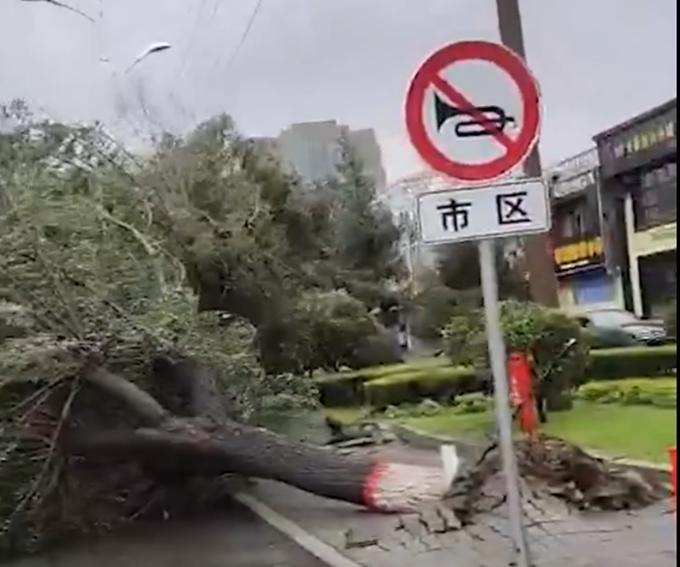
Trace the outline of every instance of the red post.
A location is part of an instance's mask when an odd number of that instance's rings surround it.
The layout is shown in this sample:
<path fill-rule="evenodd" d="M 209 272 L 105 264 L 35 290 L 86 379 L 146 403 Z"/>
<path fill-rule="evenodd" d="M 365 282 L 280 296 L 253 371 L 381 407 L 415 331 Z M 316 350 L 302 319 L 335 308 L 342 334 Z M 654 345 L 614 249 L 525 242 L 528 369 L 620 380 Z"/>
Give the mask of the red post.
<path fill-rule="evenodd" d="M 676 448 L 674 447 L 669 450 L 671 462 L 672 470 L 672 477 L 673 495 L 675 500 L 676 510 L 677 508 L 677 461 Z"/>
<path fill-rule="evenodd" d="M 528 357 L 525 353 L 519 352 L 514 352 L 510 354 L 508 362 L 508 375 L 510 379 L 511 392 L 513 404 L 519 408 L 520 429 L 527 435 L 535 434 L 537 427 L 537 419 L 533 388 L 532 368 Z"/>

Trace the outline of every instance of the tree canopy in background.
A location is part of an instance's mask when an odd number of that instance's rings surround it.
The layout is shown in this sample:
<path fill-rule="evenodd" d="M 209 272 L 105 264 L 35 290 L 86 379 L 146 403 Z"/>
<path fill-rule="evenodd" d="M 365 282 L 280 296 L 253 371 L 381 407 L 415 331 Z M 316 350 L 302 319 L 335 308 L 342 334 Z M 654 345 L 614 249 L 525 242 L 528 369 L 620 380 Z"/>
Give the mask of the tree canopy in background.
<path fill-rule="evenodd" d="M 420 275 L 419 290 L 413 299 L 412 309 L 413 329 L 416 335 L 425 340 L 441 340 L 443 330 L 453 316 L 466 315 L 469 311 L 479 309 L 482 305 L 479 256 L 477 243 L 459 243 L 439 246 L 436 252 L 436 263 L 434 269 Z M 506 256 L 501 246 L 496 249 L 496 264 L 499 282 L 499 292 L 501 299 L 529 300 L 528 285 Z"/>

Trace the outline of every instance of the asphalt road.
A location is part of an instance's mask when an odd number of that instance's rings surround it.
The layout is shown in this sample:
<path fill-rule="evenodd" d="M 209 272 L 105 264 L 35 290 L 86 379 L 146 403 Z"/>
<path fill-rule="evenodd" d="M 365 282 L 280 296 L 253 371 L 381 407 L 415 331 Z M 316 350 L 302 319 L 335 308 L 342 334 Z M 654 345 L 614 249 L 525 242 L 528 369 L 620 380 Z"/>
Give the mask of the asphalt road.
<path fill-rule="evenodd" d="M 2 563 L 3 567 L 235 567 L 327 567 L 323 563 L 301 549 L 287 538 L 239 505 L 235 504 L 218 516 L 192 521 L 170 522 L 162 526 L 150 526 L 84 543 L 48 555 Z"/>

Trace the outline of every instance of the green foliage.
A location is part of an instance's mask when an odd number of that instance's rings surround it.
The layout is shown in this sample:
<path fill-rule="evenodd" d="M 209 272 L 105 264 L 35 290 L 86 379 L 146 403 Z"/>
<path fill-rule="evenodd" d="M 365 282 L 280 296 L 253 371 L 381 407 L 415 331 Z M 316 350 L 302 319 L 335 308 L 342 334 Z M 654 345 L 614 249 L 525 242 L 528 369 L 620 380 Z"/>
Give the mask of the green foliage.
<path fill-rule="evenodd" d="M 356 370 L 320 376 L 316 382 L 320 392 L 322 405 L 329 407 L 344 407 L 363 404 L 365 400 L 364 383 L 383 378 L 396 378 L 402 375 L 408 375 L 450 366 L 450 361 L 443 357 L 436 357 L 418 360 L 410 363 L 388 364 L 367 367 Z"/>
<path fill-rule="evenodd" d="M 220 390 L 232 416 L 245 421 L 261 410 L 315 403 L 318 393 L 314 384 L 299 371 L 390 361 L 388 334 L 371 311 L 399 306 L 401 299 L 396 283 L 403 274 L 397 248 L 399 234 L 387 210 L 376 204 L 376 192 L 347 148 L 336 180 L 317 188 L 307 188 L 237 132 L 229 116 L 214 117 L 183 138 L 164 138 L 154 153 L 146 158 L 131 155 L 112 140 L 100 126 L 71 126 L 34 120 L 25 106 L 17 102 L 8 108 L 19 124 L 13 132 L 0 134 L 0 466 L 0 547 L 8 534 L 42 537 L 51 529 L 92 529 L 84 506 L 67 521 L 63 506 L 78 506 L 86 495 L 64 496 L 57 480 L 67 476 L 59 452 L 42 445 L 36 455 L 19 456 L 18 430 L 25 425 L 19 402 L 45 390 L 52 404 L 49 414 L 90 427 L 110 409 L 83 397 L 80 378 L 87 367 L 103 365 L 145 388 L 151 386 L 151 362 L 159 352 L 193 358 L 218 370 Z M 128 499 L 112 488 L 99 493 L 112 524 L 133 513 L 123 509 Z"/>
<path fill-rule="evenodd" d="M 376 201 L 376 190 L 372 182 L 363 172 L 363 165 L 347 140 L 341 140 L 342 159 L 338 168 L 338 177 L 328 182 L 328 190 L 335 195 L 339 201 L 338 213 L 336 219 L 336 239 L 340 263 L 346 269 L 366 272 L 380 278 L 397 277 L 403 270 L 398 249 L 400 232 L 394 223 L 390 211 Z"/>
<path fill-rule="evenodd" d="M 589 373 L 593 380 L 614 380 L 626 378 L 630 376 L 643 376 L 647 377 L 666 376 L 675 373 L 677 366 L 677 344 L 654 347 L 642 346 L 591 351 Z"/>
<path fill-rule="evenodd" d="M 82 513 L 66 521 L 62 506 L 77 506 L 78 494 L 53 499 L 66 465 L 48 442 L 26 456 L 18 438 L 25 425 L 26 400 L 54 403 L 49 415 L 69 419 L 76 410 L 84 428 L 110 409 L 107 405 L 94 411 L 81 398 L 79 377 L 89 365 L 103 365 L 144 387 L 150 386 L 151 362 L 160 351 L 193 358 L 218 370 L 223 397 L 232 416 L 245 421 L 262 407 L 313 401 L 318 393 L 310 380 L 287 374 L 266 374 L 259 363 L 253 322 L 280 313 L 278 300 L 287 294 L 298 298 L 300 278 L 288 278 L 288 274 L 302 274 L 303 257 L 316 255 L 300 245 L 293 251 L 287 233 L 294 224 L 294 211 L 284 210 L 292 184 L 277 169 L 261 164 L 224 118 L 203 126 L 187 139 L 162 149 L 146 163 L 128 156 L 124 151 L 109 147 L 109 140 L 99 128 L 73 128 L 56 124 L 34 124 L 0 137 L 0 182 L 10 207 L 0 211 L 0 483 L 0 548 L 7 544 L 9 535 L 19 537 L 11 545 L 29 546 L 32 533 L 43 538 L 47 532 L 91 529 Z M 232 312 L 249 318 L 232 317 L 227 325 L 219 313 L 200 313 L 198 294 L 204 282 L 218 281 L 221 289 L 232 289 Z M 111 499 L 104 507 L 114 516 L 126 500 L 116 492 L 104 490 L 98 497 Z"/>
<path fill-rule="evenodd" d="M 476 244 L 465 244 L 441 246 L 438 252 L 436 273 L 421 275 L 420 289 L 413 299 L 412 320 L 412 329 L 415 336 L 425 340 L 441 340 L 443 330 L 452 318 L 481 307 L 480 271 L 478 250 Z M 497 252 L 497 264 L 502 298 L 528 299 L 528 289 L 526 283 L 511 266 L 499 248 Z"/>
<path fill-rule="evenodd" d="M 362 368 L 371 367 L 382 364 L 390 364 L 401 360 L 401 353 L 397 338 L 394 334 L 380 327 L 376 333 L 368 336 L 362 341 L 357 346 L 353 353 L 350 366 L 353 368 Z"/>
<path fill-rule="evenodd" d="M 663 379 L 638 378 L 604 382 L 591 382 L 580 387 L 576 394 L 578 398 L 588 402 L 605 403 L 619 403 L 625 405 L 652 405 L 663 408 L 675 408 L 677 397 L 677 378 Z"/>
<path fill-rule="evenodd" d="M 364 404 L 365 400 L 364 383 L 361 378 L 350 374 L 339 374 L 341 375 L 332 376 L 316 381 L 316 385 L 319 391 L 321 404 L 325 407 L 331 408 L 348 407 L 356 407 Z"/>
<path fill-rule="evenodd" d="M 474 310 L 465 315 L 459 315 L 452 317 L 444 328 L 442 332 L 444 338 L 447 355 L 454 364 L 467 366 L 486 367 L 487 358 L 486 353 L 486 339 L 484 322 L 480 311 Z"/>
<path fill-rule="evenodd" d="M 346 350 L 355 347 L 323 344 L 325 352 L 315 352 L 320 342 L 311 340 L 319 317 L 325 314 L 316 307 L 329 301 L 324 295 L 345 290 L 364 304 L 364 312 L 382 306 L 391 280 L 401 273 L 397 245 L 399 233 L 387 211 L 376 203 L 375 190 L 347 145 L 337 178 L 315 188 L 304 187 L 298 180 L 281 172 L 279 165 L 237 134 L 229 117 L 221 116 L 204 123 L 194 134 L 156 155 L 144 173 L 146 181 L 160 197 L 158 219 L 169 247 L 185 264 L 190 282 L 200 296 L 200 310 L 222 310 L 245 317 L 258 328 L 258 343 L 263 363 L 270 373 L 313 368 L 315 364 L 333 367 L 347 360 Z M 371 338 L 374 347 L 361 354 L 362 360 L 386 360 L 384 336 Z M 356 308 L 356 327 L 365 327 L 366 315 Z"/>
<path fill-rule="evenodd" d="M 420 288 L 413 299 L 411 318 L 412 324 L 412 330 L 415 336 L 425 340 L 438 340 L 442 338 L 442 330 L 453 316 L 460 313 L 480 306 L 480 295 L 478 289 L 464 290 L 455 290 L 441 283 L 436 274 L 430 274 L 421 277 Z"/>
<path fill-rule="evenodd" d="M 557 437 L 616 458 L 624 457 L 668 464 L 668 448 L 676 445 L 677 431 L 675 412 L 648 406 L 625 406 L 618 404 L 583 403 L 577 403 L 573 410 L 554 414 L 542 430 L 545 435 Z M 407 425 L 421 432 L 456 438 L 465 438 L 475 442 L 483 442 L 494 428 L 495 420 L 493 412 L 460 415 L 451 407 L 434 416 L 405 419 Z"/>
<path fill-rule="evenodd" d="M 483 413 L 492 409 L 493 405 L 493 400 L 482 393 L 470 393 L 457 397 L 454 402 L 454 412 L 459 415 L 478 413 Z"/>
<path fill-rule="evenodd" d="M 380 326 L 367 311 L 365 305 L 342 290 L 324 292 L 312 291 L 302 294 L 295 306 L 291 315 L 291 320 L 296 332 L 295 338 L 287 350 L 300 368 L 308 370 L 319 368 L 338 370 L 341 366 L 356 366 L 358 355 L 368 340 L 379 340 L 381 331 Z"/>
<path fill-rule="evenodd" d="M 450 367 L 424 369 L 407 372 L 372 380 L 364 385 L 366 402 L 370 405 L 377 407 L 407 403 L 417 403 L 428 398 L 445 402 L 453 399 L 458 395 L 476 391 L 479 387 L 475 372 L 468 368 Z"/>
<path fill-rule="evenodd" d="M 454 290 L 478 290 L 478 306 L 481 302 L 479 251 L 476 243 L 461 243 L 441 246 L 438 251 L 437 268 L 440 280 L 444 285 Z M 498 246 L 496 250 L 496 261 L 499 284 L 499 292 L 502 299 L 528 300 L 529 295 L 527 283 L 511 265 L 504 255 L 502 247 Z"/>
<path fill-rule="evenodd" d="M 546 382 L 539 384 L 549 397 L 558 398 L 560 394 L 583 382 L 588 359 L 588 345 L 577 322 L 558 312 L 550 310 L 536 304 L 513 301 L 507 301 L 502 304 L 501 313 L 501 321 L 508 351 L 517 351 L 529 353 L 534 359 L 538 377 L 544 378 L 548 370 L 551 370 Z M 457 365 L 468 365 L 472 364 L 481 369 L 488 368 L 487 342 L 481 311 L 471 311 L 468 315 L 454 317 L 444 330 L 447 352 L 453 363 Z M 561 360 L 566 344 L 573 339 L 577 342 Z"/>

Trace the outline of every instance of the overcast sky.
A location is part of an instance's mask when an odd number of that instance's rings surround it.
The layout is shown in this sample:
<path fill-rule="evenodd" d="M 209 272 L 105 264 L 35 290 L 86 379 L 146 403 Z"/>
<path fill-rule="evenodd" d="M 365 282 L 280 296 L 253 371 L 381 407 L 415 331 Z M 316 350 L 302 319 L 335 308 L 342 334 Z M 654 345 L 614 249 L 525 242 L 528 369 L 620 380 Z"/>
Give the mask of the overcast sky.
<path fill-rule="evenodd" d="M 409 79 L 424 57 L 445 44 L 465 39 L 498 40 L 494 0 L 263 0 L 245 41 L 241 42 L 258 0 L 63 0 L 88 13 L 96 22 L 40 1 L 0 0 L 0 103 L 19 96 L 58 119 L 102 120 L 109 125 L 143 134 L 160 128 L 181 129 L 219 112 L 229 112 L 248 135 L 274 135 L 291 122 L 336 119 L 355 128 L 376 128 L 390 179 L 424 169 L 406 139 L 403 123 L 403 100 Z M 676 95 L 677 0 L 521 0 L 529 63 L 540 83 L 544 98 L 544 119 L 541 142 L 544 162 L 551 163 L 587 148 L 593 134 Z M 140 51 L 154 41 L 168 41 L 174 48 L 147 59 L 127 75 L 122 72 Z"/>

